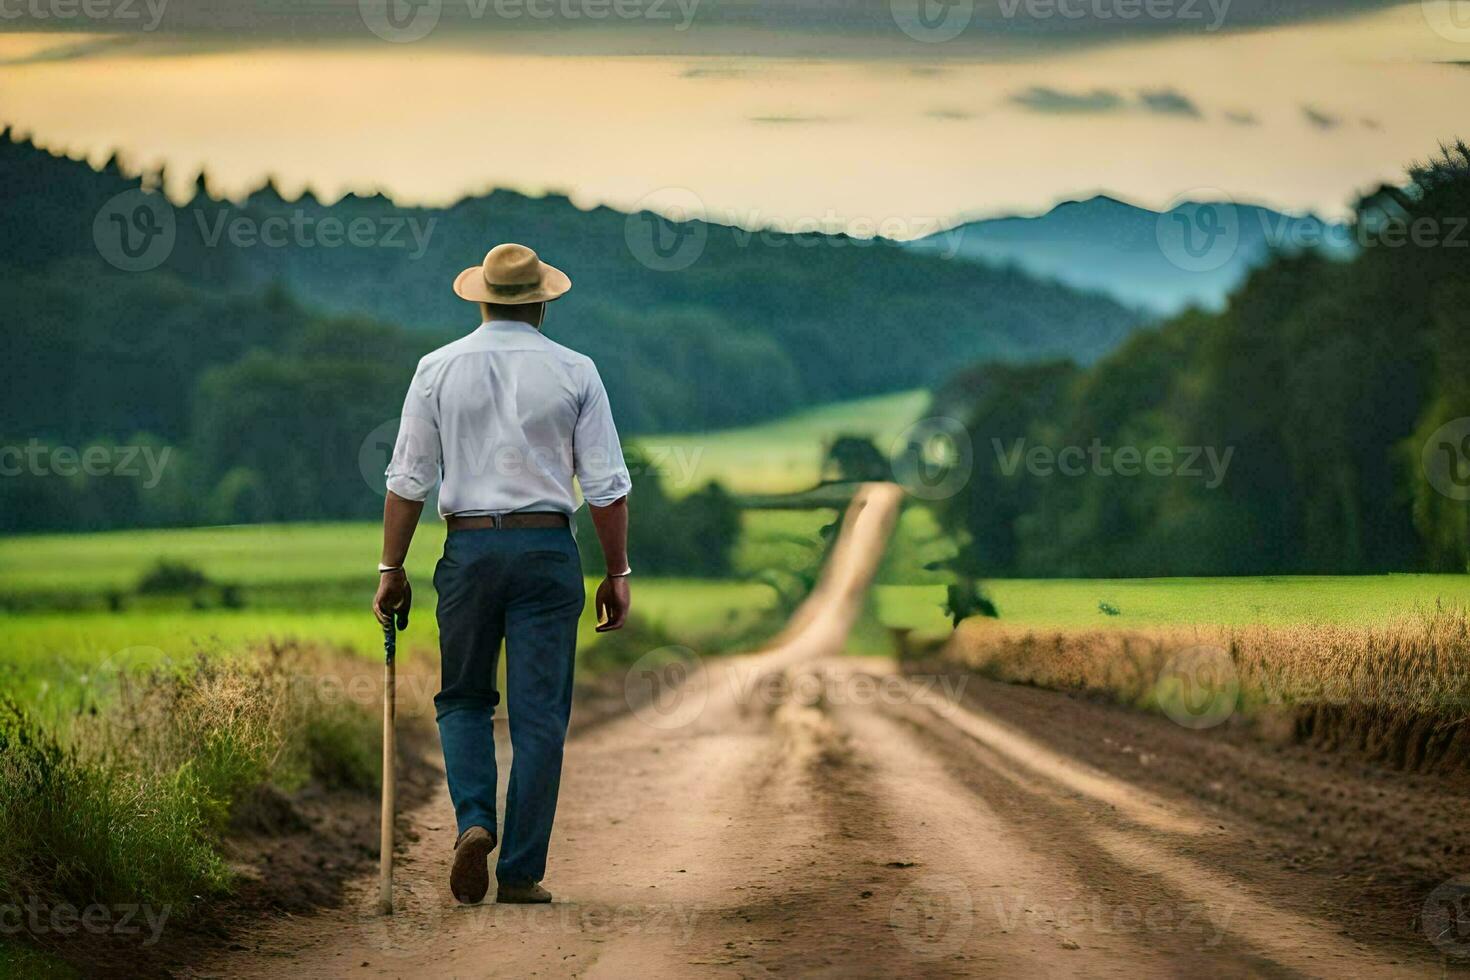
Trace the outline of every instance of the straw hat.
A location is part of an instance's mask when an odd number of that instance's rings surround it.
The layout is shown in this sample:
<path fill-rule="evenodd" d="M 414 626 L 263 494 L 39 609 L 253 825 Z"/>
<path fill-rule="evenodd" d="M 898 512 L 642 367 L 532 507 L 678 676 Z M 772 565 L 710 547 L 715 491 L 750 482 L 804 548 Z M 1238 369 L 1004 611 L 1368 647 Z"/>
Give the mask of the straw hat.
<path fill-rule="evenodd" d="M 557 299 L 571 288 L 571 279 L 559 269 L 540 261 L 535 251 L 520 244 L 506 243 L 495 247 L 488 252 L 482 264 L 465 269 L 456 277 L 453 287 L 455 294 L 468 301 L 507 304 L 525 304 L 545 302 Z"/>

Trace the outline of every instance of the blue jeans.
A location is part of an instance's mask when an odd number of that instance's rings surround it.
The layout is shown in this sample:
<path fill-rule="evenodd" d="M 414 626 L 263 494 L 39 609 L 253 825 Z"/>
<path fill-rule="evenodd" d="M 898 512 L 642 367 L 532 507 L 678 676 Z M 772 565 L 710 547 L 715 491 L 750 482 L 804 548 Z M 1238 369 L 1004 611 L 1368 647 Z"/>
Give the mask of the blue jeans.
<path fill-rule="evenodd" d="M 476 824 L 495 832 L 497 775 L 492 720 L 501 695 L 497 689 L 497 663 L 502 639 L 506 645 L 512 762 L 496 877 L 501 882 L 523 885 L 543 878 L 557 800 L 564 744 L 571 705 L 577 624 L 586 598 L 577 547 L 568 528 L 486 529 L 451 531 L 434 575 L 441 650 L 442 685 L 435 702 L 449 788 L 460 834 Z"/>

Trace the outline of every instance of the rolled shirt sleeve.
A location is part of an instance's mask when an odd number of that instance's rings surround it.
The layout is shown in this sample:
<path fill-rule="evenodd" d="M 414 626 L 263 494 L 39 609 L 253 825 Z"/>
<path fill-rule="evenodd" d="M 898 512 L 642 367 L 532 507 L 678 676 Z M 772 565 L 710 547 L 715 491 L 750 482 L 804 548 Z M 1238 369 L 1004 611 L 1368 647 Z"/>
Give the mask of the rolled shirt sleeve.
<path fill-rule="evenodd" d="M 443 457 L 436 405 L 422 361 L 409 387 L 404 403 L 393 454 L 386 472 L 387 489 L 400 497 L 411 500 L 424 500 L 439 482 Z"/>
<path fill-rule="evenodd" d="M 595 506 L 608 506 L 629 493 L 631 481 L 624 459 L 609 400 L 599 373 L 588 360 L 582 402 L 574 432 L 573 445 L 574 470 L 586 501 Z"/>

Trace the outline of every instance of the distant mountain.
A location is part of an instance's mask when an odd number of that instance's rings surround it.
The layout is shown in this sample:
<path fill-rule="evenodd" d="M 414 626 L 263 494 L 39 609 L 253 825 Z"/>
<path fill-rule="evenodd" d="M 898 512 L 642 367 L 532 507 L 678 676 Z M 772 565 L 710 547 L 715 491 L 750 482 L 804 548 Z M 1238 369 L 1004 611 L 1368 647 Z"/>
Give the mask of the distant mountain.
<path fill-rule="evenodd" d="M 7 189 L 7 207 L 0 210 L 0 266 L 44 279 L 64 263 L 86 263 L 98 268 L 93 288 L 120 294 L 114 282 L 158 279 L 225 296 L 279 292 L 323 313 L 360 316 L 442 335 L 472 328 L 479 312 L 451 293 L 452 278 L 498 241 L 524 241 L 571 275 L 575 288 L 551 309 L 547 334 L 596 358 L 622 423 L 631 431 L 688 431 L 773 418 L 802 406 L 929 385 L 976 360 L 1026 361 L 1064 356 L 1088 363 L 1114 347 L 1144 320 L 1137 312 L 1109 298 L 1044 282 L 1023 271 L 947 260 L 881 240 L 758 232 L 698 221 L 673 222 L 644 211 L 628 215 L 605 207 L 582 210 L 562 196 L 532 197 L 504 190 L 465 199 L 447 208 L 404 207 L 383 196 L 354 196 L 326 205 L 309 193 L 288 201 L 270 181 L 241 203 L 214 198 L 202 177 L 192 201 L 172 205 L 111 164 L 102 170 L 0 136 L 0 181 Z M 18 311 L 33 318 L 67 315 L 59 309 Z"/>
<path fill-rule="evenodd" d="M 1186 202 L 1163 214 L 1101 195 L 1086 200 L 1065 202 L 1038 217 L 1008 217 L 975 221 L 909 244 L 915 250 L 963 257 L 1018 268 L 1034 275 L 1082 289 L 1101 292 L 1121 302 L 1157 314 L 1173 314 L 1190 305 L 1220 309 L 1229 293 L 1274 249 L 1295 250 L 1318 247 L 1331 254 L 1347 256 L 1354 252 L 1347 226 L 1325 222 L 1313 215 L 1290 215 L 1259 206 L 1211 202 Z"/>

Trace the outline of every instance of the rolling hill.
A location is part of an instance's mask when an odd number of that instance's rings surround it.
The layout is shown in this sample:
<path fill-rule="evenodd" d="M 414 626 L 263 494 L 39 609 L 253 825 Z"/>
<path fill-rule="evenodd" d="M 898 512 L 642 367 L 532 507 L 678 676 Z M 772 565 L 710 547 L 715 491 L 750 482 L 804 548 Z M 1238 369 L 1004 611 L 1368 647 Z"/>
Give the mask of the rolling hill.
<path fill-rule="evenodd" d="M 1290 250 L 1320 245 L 1330 254 L 1346 256 L 1354 252 L 1347 226 L 1325 222 L 1314 215 L 1290 215 L 1255 205 L 1187 201 L 1163 213 L 1101 195 L 1060 204 L 1041 216 L 996 218 L 971 222 L 912 243 L 914 251 L 947 254 L 1014 268 L 1080 289 L 1098 291 L 1122 303 L 1167 316 L 1193 305 L 1217 311 L 1250 270 L 1262 264 L 1274 248 Z"/>

